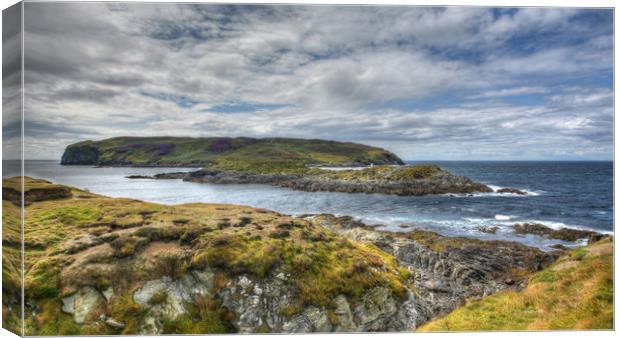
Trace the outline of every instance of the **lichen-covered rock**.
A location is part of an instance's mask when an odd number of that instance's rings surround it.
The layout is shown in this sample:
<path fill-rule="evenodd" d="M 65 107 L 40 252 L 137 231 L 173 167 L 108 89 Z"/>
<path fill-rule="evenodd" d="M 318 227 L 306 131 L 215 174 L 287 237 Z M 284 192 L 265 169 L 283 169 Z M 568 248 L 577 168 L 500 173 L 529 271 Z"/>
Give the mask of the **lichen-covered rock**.
<path fill-rule="evenodd" d="M 344 295 L 339 295 L 333 300 L 334 312 L 335 317 L 337 323 L 335 324 L 334 331 L 339 332 L 347 332 L 356 331 L 356 327 L 350 307 L 348 301 Z"/>
<path fill-rule="evenodd" d="M 388 288 L 382 287 L 378 287 L 365 294 L 353 311 L 354 318 L 357 325 L 356 331 L 360 332 L 379 331 L 402 331 L 415 329 L 417 325 L 425 321 L 427 318 L 425 312 L 419 312 L 414 303 L 423 301 L 415 298 L 414 294 L 409 291 L 407 301 L 401 303 L 396 300 Z"/>
<path fill-rule="evenodd" d="M 313 306 L 305 309 L 302 313 L 294 316 L 288 321 L 283 324 L 282 331 L 284 333 L 293 333 L 316 332 L 329 332 L 332 330 L 332 326 L 327 316 L 326 311 Z"/>
<path fill-rule="evenodd" d="M 240 333 L 249 333 L 254 332 L 260 327 L 266 325 L 273 332 L 279 332 L 283 325 L 285 318 L 282 313 L 282 309 L 296 301 L 295 296 L 295 292 L 288 278 L 282 273 L 278 273 L 261 280 L 256 279 L 250 276 L 242 275 L 234 279 L 217 293 L 217 297 L 222 300 L 222 305 L 234 313 L 235 317 L 232 324 L 237 328 Z"/>
<path fill-rule="evenodd" d="M 73 314 L 74 320 L 76 323 L 80 324 L 84 323 L 86 318 L 93 315 L 93 313 L 104 300 L 103 297 L 99 291 L 92 287 L 82 287 L 74 294 L 62 299 L 62 310 L 69 314 Z"/>
<path fill-rule="evenodd" d="M 176 280 L 167 276 L 147 282 L 133 294 L 133 298 L 136 303 L 147 309 L 144 321 L 144 326 L 142 332 L 146 334 L 156 334 L 161 333 L 162 327 L 162 320 L 173 320 L 186 313 L 184 303 L 191 303 L 198 294 L 200 296 L 208 294 L 209 290 L 206 284 L 201 281 L 204 280 L 208 281 L 208 272 L 201 272 L 202 280 L 196 279 L 193 274 L 187 274 Z"/>
<path fill-rule="evenodd" d="M 329 311 L 332 311 L 332 307 L 323 307 L 308 305 L 301 308 L 298 313 L 287 315 L 283 310 L 292 304 L 299 303 L 298 295 L 288 276 L 281 272 L 272 274 L 264 278 L 258 278 L 247 275 L 241 275 L 229 281 L 218 290 L 213 288 L 213 275 L 207 271 L 192 271 L 176 280 L 166 277 L 148 281 L 133 294 L 134 301 L 145 309 L 145 313 L 140 332 L 144 334 L 156 334 L 163 333 L 163 321 L 176 319 L 186 313 L 185 304 L 192 301 L 194 295 L 211 295 L 220 301 L 222 306 L 235 315 L 231 324 L 241 333 L 253 333 L 267 328 L 269 332 L 295 333 L 310 332 L 331 332 L 400 331 L 413 329 L 426 319 L 426 314 L 420 312 L 417 298 L 410 291 L 405 301 L 396 299 L 390 288 L 380 287 L 370 290 L 354 302 L 358 304 L 353 311 L 349 302 L 344 295 L 338 295 L 332 302 L 334 319 L 330 319 Z"/>

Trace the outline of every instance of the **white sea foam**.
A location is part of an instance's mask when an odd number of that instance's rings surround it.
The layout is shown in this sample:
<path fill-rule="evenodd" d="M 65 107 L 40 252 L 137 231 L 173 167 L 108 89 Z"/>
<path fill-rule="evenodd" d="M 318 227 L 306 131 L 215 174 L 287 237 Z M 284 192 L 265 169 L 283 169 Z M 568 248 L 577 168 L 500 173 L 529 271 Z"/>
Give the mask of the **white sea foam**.
<path fill-rule="evenodd" d="M 497 215 L 494 216 L 494 219 L 500 221 L 508 221 L 512 219 L 513 217 L 513 216 L 497 214 Z"/>
<path fill-rule="evenodd" d="M 489 186 L 493 191 L 493 193 L 488 193 L 485 195 L 500 196 L 522 197 L 533 196 L 538 196 L 546 192 L 541 190 L 535 190 L 537 191 L 527 189 L 519 188 L 515 188 L 526 193 L 526 195 L 522 195 L 513 193 L 498 193 L 497 191 L 501 189 L 508 188 L 506 187 L 499 186 L 487 184 L 488 188 Z"/>

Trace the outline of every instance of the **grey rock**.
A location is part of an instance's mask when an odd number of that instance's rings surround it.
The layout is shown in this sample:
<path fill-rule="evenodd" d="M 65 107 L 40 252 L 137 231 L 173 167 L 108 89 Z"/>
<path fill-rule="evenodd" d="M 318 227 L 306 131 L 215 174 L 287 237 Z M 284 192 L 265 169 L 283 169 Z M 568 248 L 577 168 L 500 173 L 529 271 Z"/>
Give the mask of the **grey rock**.
<path fill-rule="evenodd" d="M 111 317 L 109 317 L 107 316 L 103 314 L 98 318 L 102 321 L 107 325 L 115 329 L 121 329 L 125 327 L 125 324 Z"/>
<path fill-rule="evenodd" d="M 104 301 L 102 295 L 93 287 L 86 286 L 81 288 L 74 294 L 62 299 L 62 311 L 69 314 L 73 314 L 74 320 L 76 323 L 81 324 L 85 322 L 85 320 L 89 314 L 94 311 L 97 305 Z"/>
<path fill-rule="evenodd" d="M 329 332 L 332 330 L 332 326 L 328 318 L 325 310 L 314 307 L 310 307 L 305 309 L 302 313 L 294 316 L 288 321 L 283 324 L 282 329 L 282 333 L 293 333 L 316 332 Z"/>
<path fill-rule="evenodd" d="M 209 272 L 204 271 L 198 272 L 194 271 L 193 273 L 189 273 L 176 280 L 174 280 L 167 276 L 147 282 L 133 294 L 133 298 L 136 303 L 141 305 L 148 310 L 143 321 L 143 328 L 141 333 L 146 334 L 157 334 L 161 333 L 162 326 L 161 322 L 166 319 L 172 320 L 186 313 L 185 304 L 193 301 L 195 296 L 203 296 L 209 294 L 208 281 Z M 165 293 L 166 297 L 163 302 L 156 304 L 152 304 L 151 300 L 153 296 L 160 293 Z M 208 282 L 204 283 L 199 279 L 195 278 L 196 274 Z"/>
<path fill-rule="evenodd" d="M 102 295 L 105 297 L 106 301 L 108 301 L 109 302 L 114 295 L 114 291 L 112 287 L 108 287 L 106 290 L 102 291 Z"/>
<path fill-rule="evenodd" d="M 337 323 L 334 328 L 334 331 L 339 332 L 347 332 L 356 331 L 356 327 L 350 307 L 349 303 L 344 295 L 338 295 L 333 301 L 334 309 L 334 313 L 337 319 Z"/>

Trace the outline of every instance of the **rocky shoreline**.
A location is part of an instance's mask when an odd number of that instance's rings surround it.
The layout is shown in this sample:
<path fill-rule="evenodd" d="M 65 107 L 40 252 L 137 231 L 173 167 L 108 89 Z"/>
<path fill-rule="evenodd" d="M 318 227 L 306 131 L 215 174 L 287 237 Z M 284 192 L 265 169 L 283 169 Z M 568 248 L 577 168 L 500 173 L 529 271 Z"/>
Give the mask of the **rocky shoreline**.
<path fill-rule="evenodd" d="M 324 226 L 350 239 L 370 243 L 393 255 L 399 262 L 413 271 L 413 279 L 420 296 L 419 307 L 423 309 L 425 321 L 442 316 L 464 304 L 466 300 L 476 299 L 505 290 L 519 290 L 527 286 L 528 275 L 545 268 L 554 262 L 561 255 L 558 251 L 546 252 L 514 242 L 504 241 L 487 241 L 458 237 L 446 237 L 433 232 L 417 230 L 407 233 L 396 233 L 375 230 L 358 221 L 346 216 L 341 217 L 323 214 L 310 217 Z"/>
<path fill-rule="evenodd" d="M 453 175 L 446 171 L 440 170 L 436 173 L 423 177 L 400 180 L 370 179 L 365 180 L 341 178 L 328 172 L 316 174 L 260 174 L 236 171 L 213 169 L 209 168 L 191 172 L 178 172 L 159 174 L 152 176 L 127 176 L 131 179 L 181 179 L 189 182 L 223 184 L 265 184 L 302 191 L 315 192 L 321 191 L 330 192 L 363 193 L 376 193 L 405 196 L 418 196 L 436 194 L 459 194 L 490 193 L 494 190 L 483 184 L 473 181 L 466 177 Z M 511 193 L 519 190 L 511 189 Z M 342 176 L 342 172 L 338 173 Z"/>
<path fill-rule="evenodd" d="M 410 331 L 431 320 L 444 316 L 469 301 L 505 291 L 518 291 L 527 287 L 530 276 L 547 268 L 566 253 L 562 250 L 546 251 L 509 241 L 488 241 L 459 237 L 448 237 L 422 229 L 399 233 L 378 230 L 350 217 L 326 214 L 293 216 L 251 207 L 215 204 L 161 205 L 134 200 L 106 197 L 40 180 L 27 178 L 27 191 L 36 190 L 38 195 L 27 208 L 29 215 L 24 226 L 31 230 L 24 238 L 26 250 L 37 250 L 37 257 L 26 262 L 26 307 L 28 335 L 73 334 L 138 334 L 238 332 L 242 333 L 275 332 L 281 333 L 332 332 Z M 5 195 L 7 214 L 4 232 L 11 235 L 20 225 L 11 218 L 20 211 Z M 559 236 L 556 232 L 534 225 L 518 225 L 514 231 L 544 236 Z M 592 243 L 603 238 L 590 232 L 570 232 L 570 238 L 587 238 Z M 69 193 L 59 197 L 56 191 L 63 186 Z M 66 235 L 58 237 L 53 229 L 62 228 Z M 5 306 L 12 304 L 10 298 L 4 298 Z M 4 180 L 9 186 L 17 181 Z M 58 323 L 53 328 L 47 321 Z"/>

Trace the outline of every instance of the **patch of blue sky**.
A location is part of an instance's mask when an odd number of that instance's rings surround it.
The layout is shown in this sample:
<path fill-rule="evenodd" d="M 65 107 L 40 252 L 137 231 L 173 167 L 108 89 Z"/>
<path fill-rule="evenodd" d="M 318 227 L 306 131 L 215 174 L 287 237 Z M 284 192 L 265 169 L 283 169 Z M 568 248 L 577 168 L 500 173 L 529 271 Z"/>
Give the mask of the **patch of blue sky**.
<path fill-rule="evenodd" d="M 288 106 L 285 104 L 268 104 L 245 102 L 235 102 L 233 103 L 228 103 L 214 106 L 210 108 L 201 111 L 207 112 L 230 113 L 247 113 L 274 110 Z"/>
<path fill-rule="evenodd" d="M 391 109 L 404 111 L 423 110 L 430 110 L 449 107 L 459 106 L 463 101 L 462 97 L 447 95 L 438 95 L 433 97 L 419 98 L 401 99 L 386 101 L 381 103 L 370 105 L 368 108 L 372 110 Z"/>
<path fill-rule="evenodd" d="M 537 106 L 542 105 L 546 102 L 546 98 L 547 98 L 549 94 L 522 94 L 518 95 L 505 96 L 497 99 L 501 100 L 504 103 L 517 106 Z"/>
<path fill-rule="evenodd" d="M 178 106 L 184 108 L 190 108 L 196 104 L 200 103 L 200 101 L 184 96 L 177 95 L 165 93 L 152 92 L 140 91 L 140 95 L 157 99 L 164 101 L 174 102 Z"/>

